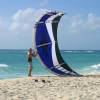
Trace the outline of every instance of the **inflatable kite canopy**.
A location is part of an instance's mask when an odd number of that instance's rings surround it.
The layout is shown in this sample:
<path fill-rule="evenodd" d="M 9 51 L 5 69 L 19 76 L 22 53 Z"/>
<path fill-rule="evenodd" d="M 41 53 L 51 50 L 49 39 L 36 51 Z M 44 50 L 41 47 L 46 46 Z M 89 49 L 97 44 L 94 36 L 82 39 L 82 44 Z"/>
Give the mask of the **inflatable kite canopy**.
<path fill-rule="evenodd" d="M 80 75 L 70 68 L 67 63 L 66 64 L 62 57 L 60 53 L 59 46 L 58 48 L 57 34 L 57 30 L 58 24 L 61 18 L 64 14 L 65 13 L 53 12 L 46 12 L 48 13 L 44 14 L 36 24 L 35 27 L 35 32 L 34 41 L 35 47 L 38 53 L 38 55 L 42 63 L 52 72 L 57 75 L 62 76 L 68 76 L 68 75 L 73 76 L 77 76 Z"/>

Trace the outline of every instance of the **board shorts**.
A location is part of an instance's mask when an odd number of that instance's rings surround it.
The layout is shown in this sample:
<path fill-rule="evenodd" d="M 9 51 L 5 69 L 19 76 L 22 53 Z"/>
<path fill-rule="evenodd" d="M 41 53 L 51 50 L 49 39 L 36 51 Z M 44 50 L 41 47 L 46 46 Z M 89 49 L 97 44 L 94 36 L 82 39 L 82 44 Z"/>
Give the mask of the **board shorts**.
<path fill-rule="evenodd" d="M 28 62 L 32 62 L 32 58 L 28 58 Z"/>

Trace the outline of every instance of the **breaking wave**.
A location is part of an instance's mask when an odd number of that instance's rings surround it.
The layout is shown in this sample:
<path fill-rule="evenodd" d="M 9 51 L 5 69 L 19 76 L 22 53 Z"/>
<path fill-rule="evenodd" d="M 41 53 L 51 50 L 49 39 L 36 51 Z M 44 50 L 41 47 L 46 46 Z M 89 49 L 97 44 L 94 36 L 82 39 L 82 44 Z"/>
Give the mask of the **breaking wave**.
<path fill-rule="evenodd" d="M 94 64 L 96 65 L 87 66 L 94 69 L 99 69 L 100 68 L 100 64 Z"/>
<path fill-rule="evenodd" d="M 8 67 L 8 65 L 6 64 L 0 64 L 0 68 L 3 67 Z"/>
<path fill-rule="evenodd" d="M 71 52 L 71 53 L 82 53 L 83 52 L 83 53 L 94 53 L 95 52 L 98 52 L 94 50 L 64 50 L 64 52 L 68 52 L 69 53 Z M 98 51 L 99 52 L 99 51 Z"/>
<path fill-rule="evenodd" d="M 83 74 L 88 74 L 86 75 L 90 74 L 88 75 L 94 75 L 99 74 L 100 76 L 100 63 L 98 64 L 96 64 L 88 66 L 83 69 Z"/>

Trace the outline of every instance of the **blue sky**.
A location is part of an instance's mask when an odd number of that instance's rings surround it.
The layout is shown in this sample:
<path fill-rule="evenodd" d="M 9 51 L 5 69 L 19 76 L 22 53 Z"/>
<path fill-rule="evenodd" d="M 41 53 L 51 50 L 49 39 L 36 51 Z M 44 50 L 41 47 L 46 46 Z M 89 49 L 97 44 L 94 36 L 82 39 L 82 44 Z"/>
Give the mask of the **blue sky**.
<path fill-rule="evenodd" d="M 35 21 L 39 19 L 39 18 L 46 10 L 50 10 L 55 11 L 55 10 L 60 11 L 62 11 L 66 13 L 62 18 L 59 24 L 58 31 L 58 37 L 59 45 L 60 49 L 68 49 L 66 50 L 72 49 L 74 50 L 79 49 L 84 50 L 82 49 L 87 49 L 100 50 L 100 45 L 99 47 L 100 39 L 100 0 L 1 0 L 0 3 L 0 49 L 27 49 L 31 47 L 32 45 L 32 36 L 33 28 Z"/>

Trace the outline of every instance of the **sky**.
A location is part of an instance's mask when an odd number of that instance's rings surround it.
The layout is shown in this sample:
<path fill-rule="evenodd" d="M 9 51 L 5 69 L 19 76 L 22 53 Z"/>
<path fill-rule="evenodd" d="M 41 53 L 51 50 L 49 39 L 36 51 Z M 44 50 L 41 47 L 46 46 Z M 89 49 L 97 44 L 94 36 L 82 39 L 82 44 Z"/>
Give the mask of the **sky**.
<path fill-rule="evenodd" d="M 59 24 L 58 29 L 58 39 L 59 47 L 60 49 L 69 50 L 100 50 L 100 5 L 100 0 L 0 0 L 0 49 L 27 49 L 33 46 L 32 41 L 32 36 L 34 30 L 33 28 L 36 21 L 47 11 L 54 11 L 65 12 L 65 14 L 62 18 Z"/>

